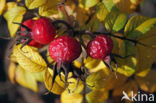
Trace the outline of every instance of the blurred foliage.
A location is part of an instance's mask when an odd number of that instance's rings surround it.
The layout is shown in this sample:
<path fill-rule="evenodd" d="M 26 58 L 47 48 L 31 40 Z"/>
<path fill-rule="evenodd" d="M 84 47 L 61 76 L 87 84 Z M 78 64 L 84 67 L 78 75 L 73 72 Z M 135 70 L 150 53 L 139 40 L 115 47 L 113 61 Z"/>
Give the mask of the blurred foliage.
<path fill-rule="evenodd" d="M 78 0 L 78 3 L 74 0 L 67 0 L 65 3 L 65 7 L 66 13 L 60 8 L 58 8 L 58 4 L 61 0 L 25 0 L 25 5 L 20 5 L 23 1 L 13 2 L 6 2 L 6 0 L 0 0 L 0 15 L 3 15 L 7 22 L 9 31 L 12 38 L 16 36 L 16 32 L 17 32 L 20 26 L 12 23 L 15 22 L 22 23 L 23 20 L 26 19 L 24 15 L 27 15 L 28 12 L 32 11 L 32 15 L 37 8 L 38 10 L 36 13 L 40 16 L 44 16 L 49 18 L 53 20 L 57 19 L 61 19 L 66 20 L 69 24 L 74 25 L 75 21 L 78 25 L 75 26 L 75 29 L 82 30 L 86 29 L 92 32 L 97 31 L 101 25 L 109 32 L 117 36 L 124 37 L 135 40 L 144 44 L 144 45 L 139 44 L 135 44 L 127 40 L 122 40 L 119 38 L 112 37 L 114 44 L 113 53 L 127 58 L 120 58 L 116 57 L 117 62 L 118 66 L 117 75 L 117 80 L 114 74 L 113 74 L 108 78 L 110 72 L 103 62 L 100 60 L 93 59 L 89 57 L 85 58 L 81 56 L 78 60 L 74 61 L 74 65 L 80 69 L 83 65 L 89 70 L 89 75 L 86 79 L 86 84 L 80 81 L 76 89 L 77 80 L 74 78 L 72 78 L 72 72 L 68 78 L 68 85 L 66 89 L 64 84 L 57 75 L 53 88 L 51 88 L 52 84 L 53 68 L 49 68 L 44 59 L 39 52 L 37 48 L 26 46 L 20 50 L 21 45 L 15 46 L 13 47 L 13 51 L 11 57 L 11 61 L 9 69 L 9 75 L 10 81 L 14 84 L 18 83 L 19 84 L 36 92 L 38 91 L 38 86 L 37 82 L 44 82 L 47 89 L 51 92 L 55 94 L 61 95 L 61 99 L 62 103 L 82 103 L 85 97 L 89 103 L 100 103 L 106 102 L 109 96 L 109 90 L 113 91 L 113 96 L 122 96 L 122 91 L 126 91 L 130 96 L 130 92 L 134 91 L 136 94 L 139 89 L 141 89 L 147 92 L 156 92 L 156 70 L 151 69 L 151 65 L 156 61 L 156 18 L 150 18 L 139 15 L 133 16 L 128 20 L 129 14 L 137 12 L 139 7 L 142 0 Z M 90 40 L 90 38 L 84 37 L 83 39 L 85 43 Z M 116 67 L 112 64 L 114 71 Z M 64 74 L 62 73 L 62 77 L 64 81 Z M 85 94 L 86 87 L 88 91 Z M 53 61 L 51 60 L 47 57 L 49 61 Z M 80 63 L 79 60 L 83 60 Z"/>

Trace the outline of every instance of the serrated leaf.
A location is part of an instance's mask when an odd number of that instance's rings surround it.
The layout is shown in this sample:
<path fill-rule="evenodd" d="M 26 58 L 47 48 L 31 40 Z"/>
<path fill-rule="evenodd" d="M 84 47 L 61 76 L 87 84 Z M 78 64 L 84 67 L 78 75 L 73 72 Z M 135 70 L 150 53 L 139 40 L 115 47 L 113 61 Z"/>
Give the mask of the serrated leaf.
<path fill-rule="evenodd" d="M 23 86 L 24 87 L 28 88 L 36 92 L 38 91 L 37 81 L 35 79 L 31 74 L 31 73 L 28 72 L 23 69 L 22 67 L 18 66 L 17 65 L 16 72 L 16 77 L 15 78 L 17 83 Z"/>
<path fill-rule="evenodd" d="M 38 51 L 34 49 L 29 46 L 26 46 L 22 48 L 22 50 L 20 49 L 21 45 L 17 45 L 19 46 L 15 46 L 13 50 L 13 56 L 15 56 L 17 61 L 21 67 L 30 72 L 40 72 L 45 69 L 47 68 L 47 64 L 46 63 L 39 53 L 38 52 Z"/>
<path fill-rule="evenodd" d="M 64 83 L 60 80 L 59 76 L 57 76 L 53 85 L 53 88 L 51 88 L 52 84 L 53 70 L 49 68 L 50 69 L 46 69 L 44 76 L 44 82 L 47 89 L 51 92 L 58 95 L 62 93 L 65 89 L 65 87 Z M 62 79 L 64 80 L 63 77 Z"/>
<path fill-rule="evenodd" d="M 150 30 L 156 25 L 156 18 L 148 19 L 145 17 L 141 17 L 141 19 L 138 15 L 138 17 L 135 17 L 130 20 L 129 21 L 126 26 L 125 29 L 125 35 L 129 38 L 135 39 L 144 34 Z M 137 21 L 135 25 L 134 22 L 134 21 Z"/>
<path fill-rule="evenodd" d="M 2 15 L 5 9 L 6 4 L 6 0 L 0 0 L 0 15 Z"/>
<path fill-rule="evenodd" d="M 37 8 L 41 6 L 47 2 L 47 0 L 30 0 L 25 0 L 25 4 L 28 9 L 33 9 Z M 54 1 L 52 0 L 48 0 L 49 1 Z"/>
<path fill-rule="evenodd" d="M 117 32 L 121 30 L 125 25 L 127 20 L 127 15 L 123 13 L 117 12 L 112 12 L 108 14 L 105 20 L 104 24 L 107 30 L 111 32 Z"/>
<path fill-rule="evenodd" d="M 143 43 L 147 46 L 140 45 L 138 44 L 136 45 L 137 51 L 136 55 L 138 63 L 136 72 L 139 73 L 143 72 L 144 71 L 148 71 L 143 74 L 137 74 L 140 75 L 145 76 L 151 68 L 152 64 L 156 61 L 156 35 L 155 30 L 156 32 L 156 27 L 153 27 L 151 30 L 144 34 L 136 40 L 138 40 L 138 41 Z"/>
<path fill-rule="evenodd" d="M 134 16 L 129 19 L 125 27 L 125 28 L 124 32 L 126 36 L 129 36 L 132 31 L 133 31 L 140 25 L 145 21 L 149 19 L 150 18 L 148 18 L 144 16 L 136 15 L 138 16 Z"/>
<path fill-rule="evenodd" d="M 66 92 L 63 92 L 61 95 L 61 103 L 82 103 L 83 99 L 83 95 L 79 94 L 70 94 Z"/>
<path fill-rule="evenodd" d="M 136 11 L 138 7 L 142 0 L 113 0 L 114 3 L 121 12 L 130 13 L 132 13 Z"/>
<path fill-rule="evenodd" d="M 42 16 L 49 16 L 55 14 L 59 13 L 58 12 L 58 8 L 57 10 L 58 4 L 58 0 L 49 0 L 45 3 L 47 4 L 45 4 L 40 7 L 39 8 L 39 14 Z"/>
<path fill-rule="evenodd" d="M 19 6 L 15 7 L 10 10 L 6 12 L 5 12 L 4 16 L 7 21 L 8 25 L 8 27 L 11 37 L 14 37 L 17 31 L 20 26 L 16 24 L 13 24 L 13 22 L 16 22 L 21 23 L 23 19 L 23 15 L 25 14 L 26 10 L 24 7 L 20 7 Z"/>
<path fill-rule="evenodd" d="M 102 89 L 96 90 L 94 90 L 90 92 L 86 95 L 86 100 L 87 98 L 88 103 L 103 103 L 108 97 L 108 91 L 103 88 Z"/>

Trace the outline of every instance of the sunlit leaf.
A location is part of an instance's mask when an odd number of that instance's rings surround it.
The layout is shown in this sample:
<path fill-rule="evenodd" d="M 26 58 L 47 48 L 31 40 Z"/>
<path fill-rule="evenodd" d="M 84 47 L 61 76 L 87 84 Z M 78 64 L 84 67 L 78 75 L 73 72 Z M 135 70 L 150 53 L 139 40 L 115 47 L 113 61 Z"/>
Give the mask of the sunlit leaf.
<path fill-rule="evenodd" d="M 79 3 L 80 7 L 89 8 L 90 8 L 96 5 L 99 1 L 100 0 L 79 0 L 80 5 Z"/>
<path fill-rule="evenodd" d="M 15 80 L 15 76 L 16 68 L 16 64 L 14 62 L 10 62 L 9 68 L 8 71 L 8 75 L 11 82 L 11 83 L 15 84 L 16 83 Z"/>
<path fill-rule="evenodd" d="M 98 90 L 94 90 L 89 93 L 86 95 L 86 100 L 87 98 L 88 103 L 103 103 L 108 97 L 108 91 L 104 89 L 100 89 Z"/>
<path fill-rule="evenodd" d="M 47 4 L 45 4 L 40 7 L 39 8 L 39 14 L 42 16 L 49 16 L 53 14 L 57 14 L 58 12 L 58 8 L 57 10 L 58 4 L 58 0 L 49 0 L 45 3 Z"/>
<path fill-rule="evenodd" d="M 141 76 L 141 75 L 144 76 L 148 73 L 149 69 L 151 69 L 152 65 L 156 60 L 156 35 L 155 30 L 156 32 L 156 27 L 152 28 L 151 30 L 140 37 L 139 36 L 138 41 L 143 43 L 147 46 L 139 45 L 139 44 L 135 47 L 137 47 L 137 55 L 136 55 L 138 62 L 137 68 L 136 72 L 139 73 L 141 73 L 142 74 L 137 74 Z M 140 72 L 144 72 L 143 71 L 148 71 L 143 73 Z"/>
<path fill-rule="evenodd" d="M 102 60 L 92 59 L 94 58 L 88 57 L 84 60 L 85 67 L 88 69 L 89 69 L 90 72 L 96 72 L 102 69 L 103 70 L 104 70 L 107 75 L 109 72 L 109 71 L 106 67 Z"/>
<path fill-rule="evenodd" d="M 83 99 L 83 95 L 79 94 L 71 94 L 67 92 L 63 92 L 61 95 L 61 103 L 82 103 Z"/>
<path fill-rule="evenodd" d="M 29 0 L 25 0 L 25 3 L 28 9 L 33 9 L 37 8 L 41 6 L 47 2 L 47 0 Z M 48 0 L 49 1 L 51 0 Z"/>
<path fill-rule="evenodd" d="M 39 52 L 29 46 L 26 46 L 21 49 L 20 50 L 21 45 L 17 45 L 19 46 L 15 46 L 13 52 L 13 56 L 15 56 L 17 61 L 21 67 L 30 72 L 40 72 L 45 69 L 47 68 L 47 64 L 46 63 L 39 53 L 37 53 Z"/>
<path fill-rule="evenodd" d="M 139 16 L 135 16 L 131 18 L 128 22 L 125 28 L 125 35 L 129 38 L 135 39 L 147 32 L 153 27 L 156 25 L 156 18 L 148 19 L 147 17 Z"/>
<path fill-rule="evenodd" d="M 148 92 L 152 92 L 152 93 L 156 91 L 156 78 L 155 80 L 156 76 L 156 71 L 155 70 L 151 70 L 148 74 L 147 76 L 143 77 L 135 76 L 137 77 L 135 77 L 137 82 L 138 82 L 141 89 Z"/>
<path fill-rule="evenodd" d="M 8 2 L 7 5 L 7 10 L 10 10 L 18 5 L 17 4 L 16 2 Z"/>
<path fill-rule="evenodd" d="M 16 22 L 21 23 L 23 19 L 23 15 L 25 14 L 26 10 L 24 7 L 20 7 L 19 6 L 15 7 L 5 13 L 4 16 L 7 21 L 9 30 L 11 37 L 14 37 L 16 33 L 16 32 L 20 26 L 16 24 L 13 24 L 13 22 Z"/>
<path fill-rule="evenodd" d="M 51 92 L 55 94 L 59 94 L 58 95 L 62 93 L 65 89 L 65 87 L 64 83 L 60 80 L 59 76 L 57 76 L 54 83 L 53 88 L 52 87 L 52 82 L 53 72 L 50 68 L 46 70 L 44 76 L 44 82 L 47 89 Z M 64 81 L 63 77 L 62 78 Z"/>
<path fill-rule="evenodd" d="M 15 78 L 17 83 L 18 83 L 24 87 L 28 88 L 36 92 L 37 90 L 38 92 L 37 82 L 33 76 L 32 77 L 31 73 L 28 72 L 23 69 L 22 67 L 18 66 L 16 69 L 16 77 Z"/>
<path fill-rule="evenodd" d="M 82 81 L 80 79 L 79 82 L 75 79 L 73 78 L 69 78 L 68 80 L 69 84 L 67 89 L 69 89 L 70 90 L 70 94 L 71 93 L 76 94 L 77 93 L 81 93 L 83 90 L 84 86 Z M 65 91 L 68 92 L 69 92 L 68 90 Z M 77 83 L 78 83 L 78 84 L 77 85 Z"/>
<path fill-rule="evenodd" d="M 108 14 L 105 20 L 104 24 L 107 30 L 111 32 L 117 32 L 123 28 L 124 27 L 127 20 L 127 15 L 123 13 L 117 12 L 112 12 Z"/>
<path fill-rule="evenodd" d="M 120 11 L 127 13 L 131 13 L 135 12 L 138 8 L 138 7 L 142 0 L 113 0 L 114 4 L 117 6 Z"/>
<path fill-rule="evenodd" d="M 114 0 L 102 0 L 102 1 L 109 12 L 113 11 L 117 11 L 117 9 L 113 1 Z"/>

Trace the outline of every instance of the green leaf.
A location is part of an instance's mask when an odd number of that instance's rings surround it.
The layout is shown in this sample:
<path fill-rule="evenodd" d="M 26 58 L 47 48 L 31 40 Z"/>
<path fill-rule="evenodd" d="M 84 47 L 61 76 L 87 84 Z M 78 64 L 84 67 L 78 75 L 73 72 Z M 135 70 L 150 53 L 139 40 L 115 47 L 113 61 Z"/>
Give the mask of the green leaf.
<path fill-rule="evenodd" d="M 102 0 L 103 3 L 109 12 L 116 10 L 114 11 L 118 10 L 117 9 L 113 1 L 114 0 Z"/>
<path fill-rule="evenodd" d="M 101 21 L 104 21 L 108 13 L 108 11 L 103 3 L 99 3 L 97 7 L 97 14 L 96 14 L 98 19 Z"/>
<path fill-rule="evenodd" d="M 41 6 L 47 2 L 47 0 L 25 0 L 25 3 L 28 9 L 34 9 L 39 7 Z M 49 0 L 48 0 L 49 1 Z M 51 0 L 50 0 L 51 1 Z"/>
<path fill-rule="evenodd" d="M 127 20 L 127 15 L 119 12 L 112 12 L 108 14 L 106 18 L 104 23 L 107 30 L 111 32 L 117 32 L 123 28 L 124 27 Z"/>
<path fill-rule="evenodd" d="M 156 25 L 156 18 L 154 18 L 148 19 L 147 17 L 139 16 L 135 16 L 131 18 L 128 22 L 125 28 L 125 33 L 126 37 L 130 38 L 135 39 L 144 34 L 150 30 Z"/>
<path fill-rule="evenodd" d="M 20 7 L 19 6 L 15 7 L 7 11 L 4 15 L 4 16 L 7 21 L 9 30 L 11 37 L 14 37 L 17 31 L 20 26 L 16 24 L 13 24 L 13 22 L 16 22 L 21 23 L 23 19 L 23 15 L 26 13 L 26 9 L 24 7 Z"/>

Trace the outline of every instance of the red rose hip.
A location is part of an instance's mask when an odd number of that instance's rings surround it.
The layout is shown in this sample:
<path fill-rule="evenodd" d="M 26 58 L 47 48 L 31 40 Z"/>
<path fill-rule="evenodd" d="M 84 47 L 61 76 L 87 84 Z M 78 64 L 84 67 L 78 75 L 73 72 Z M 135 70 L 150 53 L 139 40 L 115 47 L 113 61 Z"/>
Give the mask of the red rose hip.
<path fill-rule="evenodd" d="M 45 18 L 41 18 L 37 20 L 36 21 L 34 24 L 32 31 L 34 38 L 34 40 L 41 44 L 47 44 L 51 42 L 54 38 L 56 34 L 56 32 L 55 28 L 52 23 L 51 23 L 49 19 Z"/>
<path fill-rule="evenodd" d="M 57 62 L 68 63 L 69 63 L 78 58 L 80 55 L 82 51 L 81 45 L 80 44 L 77 40 L 72 37 L 64 35 L 65 36 L 60 36 L 56 38 L 50 43 L 49 48 L 49 53 L 52 59 Z"/>
<path fill-rule="evenodd" d="M 40 44 L 34 40 L 32 32 L 32 28 L 35 22 L 35 20 L 31 19 L 29 19 L 25 21 L 24 20 L 23 25 L 24 25 L 30 29 L 30 31 L 26 31 L 25 28 L 21 27 L 21 31 L 24 31 L 29 32 L 28 37 L 30 37 L 32 39 L 28 44 L 29 46 L 33 46 L 39 48 L 43 46 L 44 45 Z M 27 35 L 25 33 L 21 33 L 22 36 Z M 22 40 L 22 43 L 26 42 L 24 41 L 26 40 Z"/>
<path fill-rule="evenodd" d="M 96 35 L 96 39 L 95 37 L 92 41 L 90 41 L 87 46 L 87 51 L 88 55 L 92 57 L 92 58 L 99 59 L 104 59 L 105 57 L 111 53 L 113 46 L 113 42 L 110 37 L 109 37 L 105 35 L 101 34 L 97 36 Z"/>

